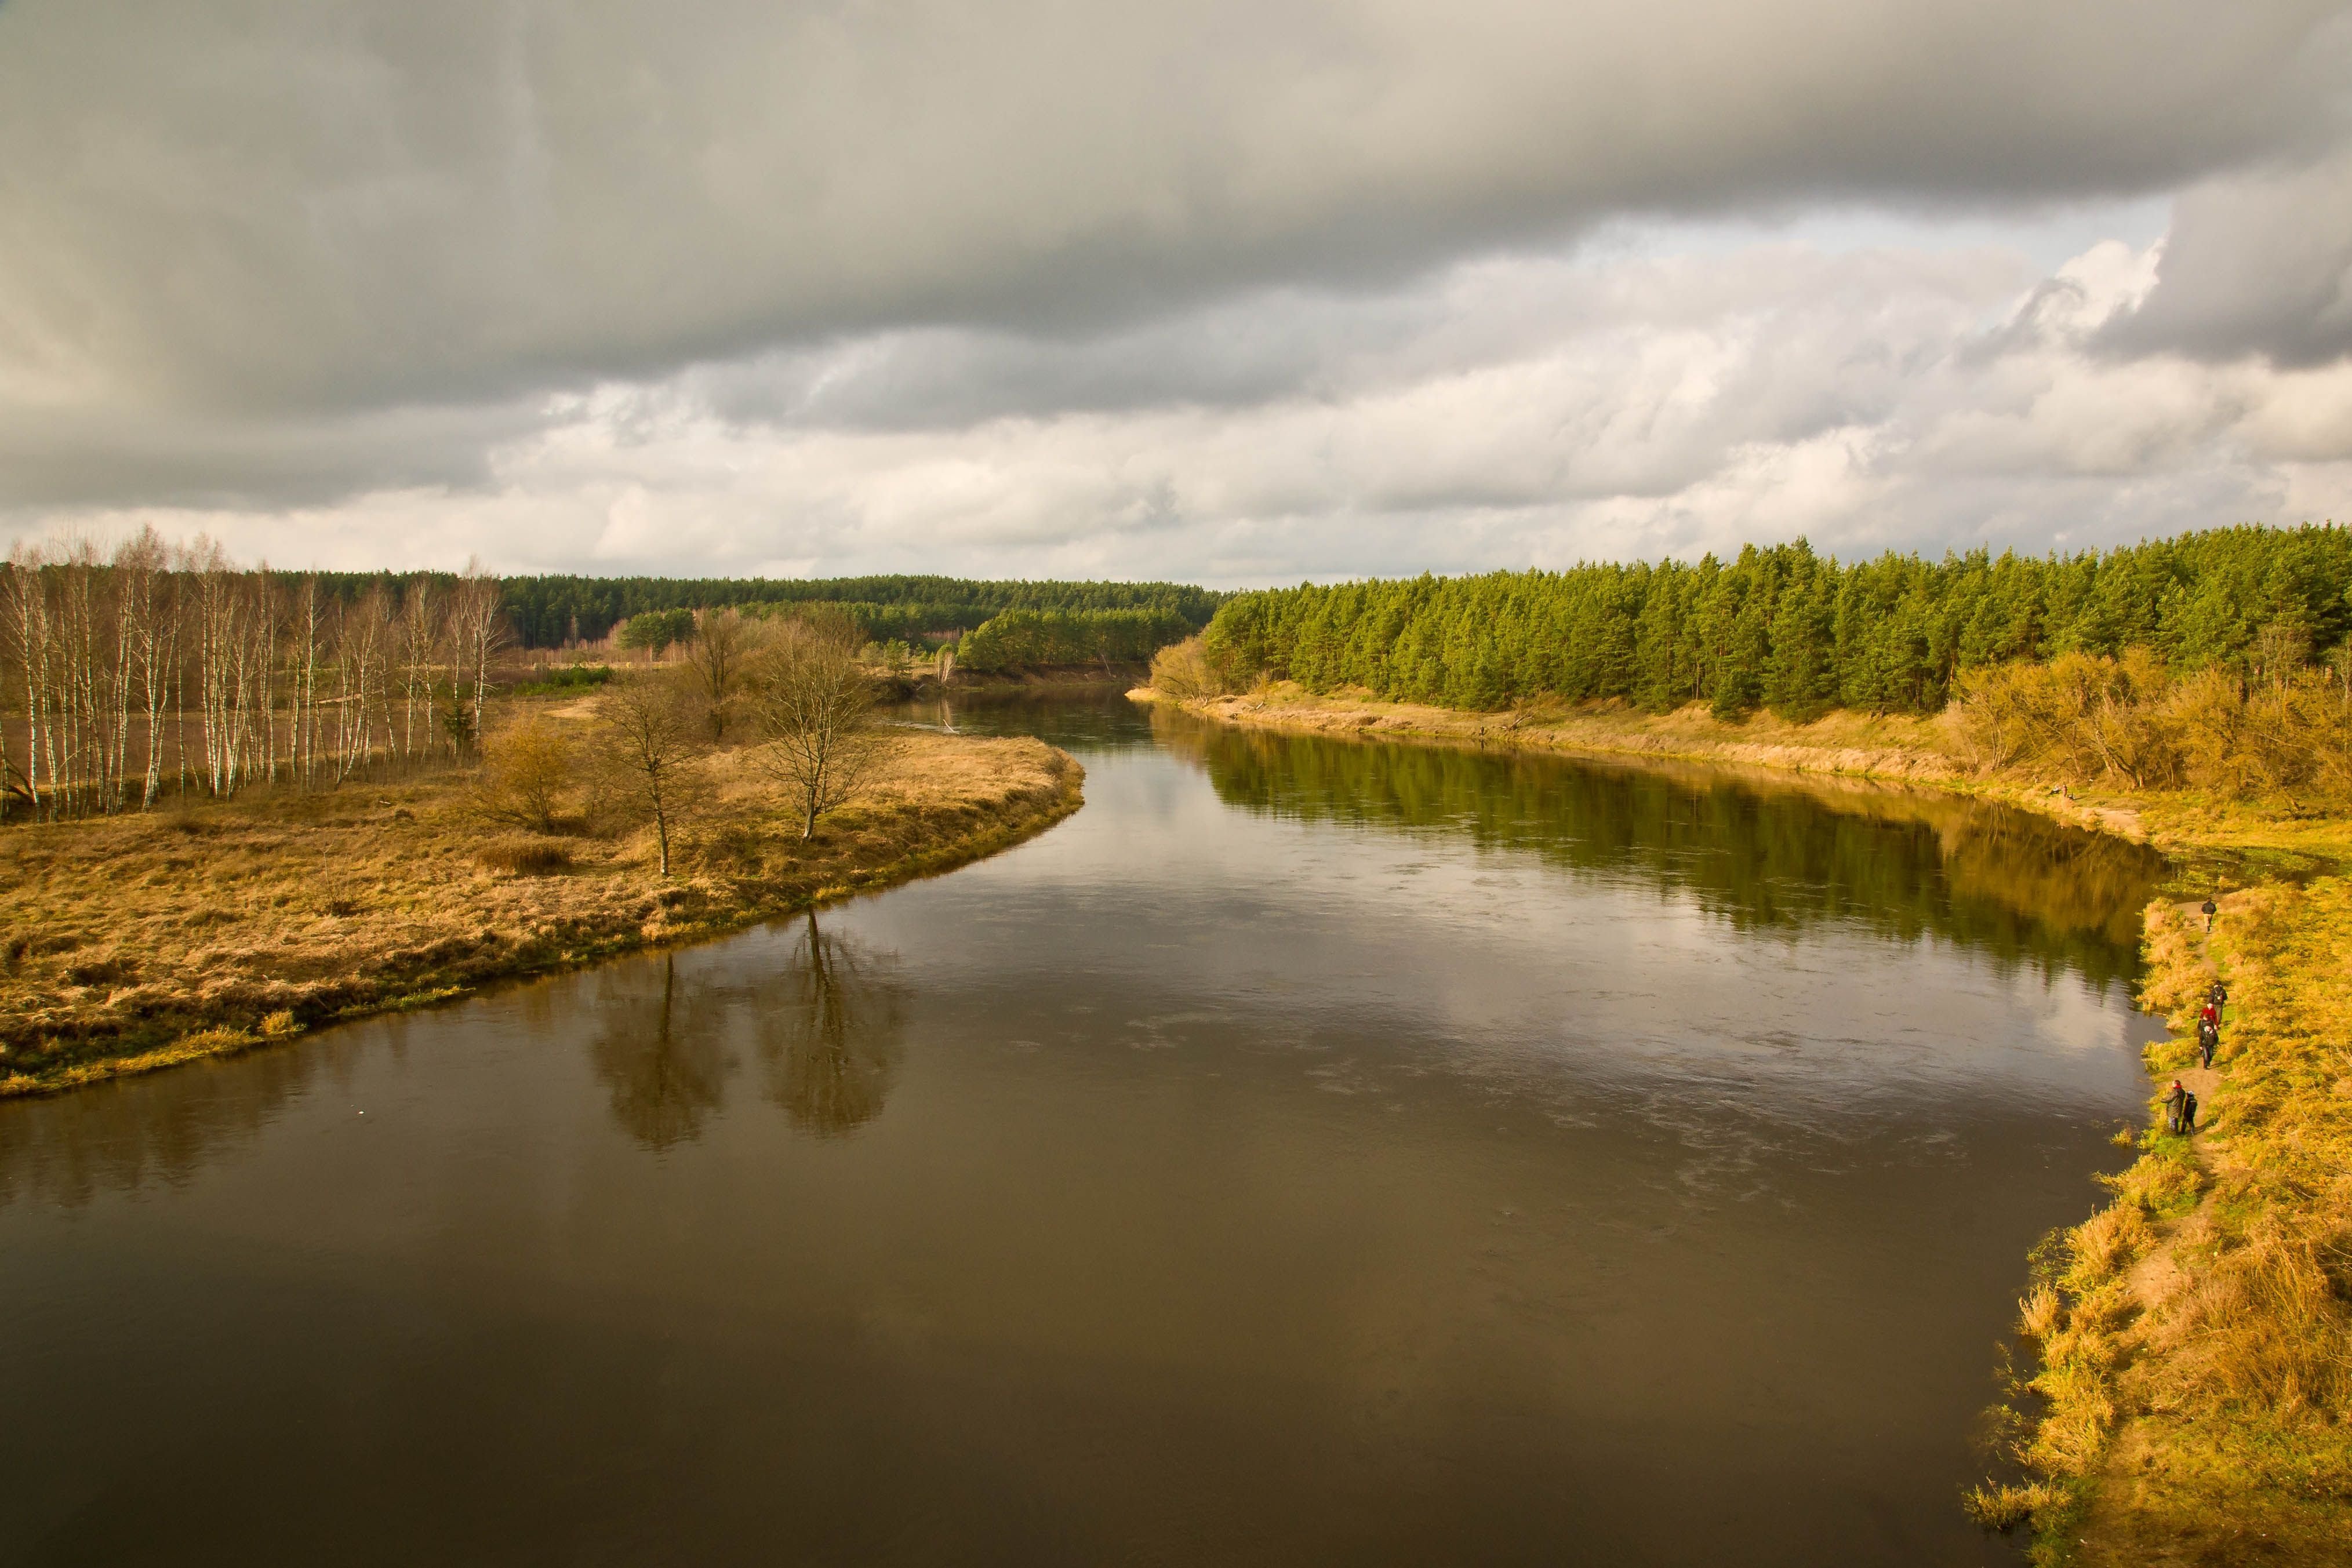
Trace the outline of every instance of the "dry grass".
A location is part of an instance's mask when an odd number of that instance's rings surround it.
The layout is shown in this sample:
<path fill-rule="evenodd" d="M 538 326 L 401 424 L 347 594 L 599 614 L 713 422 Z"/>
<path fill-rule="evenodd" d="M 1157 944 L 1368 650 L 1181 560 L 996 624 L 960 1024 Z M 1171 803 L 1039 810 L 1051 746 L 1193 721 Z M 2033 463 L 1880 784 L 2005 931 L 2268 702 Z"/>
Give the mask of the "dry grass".
<path fill-rule="evenodd" d="M 2057 1268 L 2021 1302 L 2021 1331 L 2037 1349 L 2038 1369 L 2021 1390 L 2040 1396 L 2016 1448 L 2036 1477 L 2029 1486 L 1980 1488 L 1969 1506 L 1988 1524 L 2035 1519 L 2041 1563 L 2336 1563 L 2352 1542 L 2352 883 L 2331 877 L 2302 889 L 2271 885 L 2227 897 L 2207 954 L 2196 915 L 2167 902 L 2148 912 L 2145 1003 L 2186 1032 L 2217 966 L 2231 985 L 2230 1018 L 2196 1140 L 2166 1135 L 2153 1113 L 2139 1162 L 2115 1180 L 2115 1203 L 2063 1237 Z M 2158 1077 L 2188 1076 L 2189 1042 L 2177 1039 L 2149 1050 Z"/>
<path fill-rule="evenodd" d="M 488 840 L 475 852 L 475 861 L 489 870 L 518 875 L 549 875 L 571 869 L 574 862 L 571 847 L 559 838 L 517 834 Z"/>
<path fill-rule="evenodd" d="M 1223 721 L 1307 731 L 1399 738 L 1463 740 L 1541 749 L 1738 763 L 1782 769 L 1927 781 L 1958 780 L 1969 771 L 1952 748 L 1952 734 L 1942 720 L 1833 712 L 1808 724 L 1794 724 L 1765 711 L 1736 725 L 1715 719 L 1703 703 L 1659 716 L 1620 703 L 1531 705 L 1508 713 L 1483 714 L 1341 694 L 1318 696 L 1283 681 L 1245 695 L 1188 699 L 1181 706 Z"/>
<path fill-rule="evenodd" d="M 248 1046 L 337 1018 L 443 998 L 498 978 L 579 965 L 626 948 L 704 936 L 818 900 L 956 865 L 1039 830 L 1076 808 L 1083 772 L 1064 754 L 1036 740 L 912 736 L 874 796 L 827 816 L 812 841 L 738 752 L 709 759 L 711 806 L 678 834 L 677 875 L 656 877 L 649 829 L 593 837 L 486 836 L 468 779 L 458 775 L 314 794 L 252 792 L 235 801 L 173 812 L 0 831 L 0 1093 L 39 1092 Z"/>

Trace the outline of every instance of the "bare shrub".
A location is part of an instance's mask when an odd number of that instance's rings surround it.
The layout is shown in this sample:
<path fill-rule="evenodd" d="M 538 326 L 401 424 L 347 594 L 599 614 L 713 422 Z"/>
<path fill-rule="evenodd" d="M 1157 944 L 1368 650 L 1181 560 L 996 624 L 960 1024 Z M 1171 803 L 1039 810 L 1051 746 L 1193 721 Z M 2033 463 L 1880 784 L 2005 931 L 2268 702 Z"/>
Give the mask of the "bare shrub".
<path fill-rule="evenodd" d="M 1202 637 L 1194 636 L 1160 650 L 1151 659 L 1150 684 L 1154 691 L 1173 700 L 1181 701 L 1223 695 L 1226 685 L 1207 656 Z"/>
<path fill-rule="evenodd" d="M 486 820 L 541 833 L 555 831 L 557 813 L 573 772 L 572 746 L 561 727 L 543 714 L 532 710 L 505 726 L 488 741 L 476 791 L 476 809 Z"/>
<path fill-rule="evenodd" d="M 2176 677 L 2147 649 L 2128 649 L 2118 659 L 2069 653 L 2045 664 L 2022 664 L 1965 674 L 1950 723 L 1963 753 L 1985 771 L 2021 767 L 2068 783 L 2115 782 L 2143 789 L 2186 785 L 2235 799 L 2282 798 L 2292 806 L 2308 799 L 2352 799 L 2352 652 L 2315 667 L 2304 663 L 2308 639 L 2296 627 L 2273 626 L 2259 633 L 2242 665 L 2216 665 Z"/>

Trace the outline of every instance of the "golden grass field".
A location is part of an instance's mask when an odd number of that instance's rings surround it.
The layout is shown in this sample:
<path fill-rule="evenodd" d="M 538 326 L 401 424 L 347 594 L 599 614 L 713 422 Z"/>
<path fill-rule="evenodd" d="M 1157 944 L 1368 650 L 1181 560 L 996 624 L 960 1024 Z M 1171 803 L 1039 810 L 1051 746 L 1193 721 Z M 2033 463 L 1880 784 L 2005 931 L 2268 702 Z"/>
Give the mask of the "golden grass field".
<path fill-rule="evenodd" d="M 2352 1563 L 2352 821 L 2337 813 L 2179 791 L 2060 789 L 2029 775 L 1974 773 L 1944 720 L 1833 714 L 1802 726 L 1763 714 L 1729 725 L 1696 706 L 1660 716 L 1610 704 L 1485 715 L 1306 692 L 1281 683 L 1250 695 L 1185 701 L 1186 710 L 1228 723 L 1306 732 L 1662 758 L 1894 781 L 2000 800 L 2154 844 L 2172 861 L 2174 889 L 2145 915 L 2143 1006 L 2168 1019 L 2176 1037 L 2148 1049 L 2152 1104 L 2138 1158 L 2084 1223 L 2050 1237 L 2025 1270 L 2018 1330 L 2024 1356 L 1995 1416 L 1996 1437 L 2024 1479 L 1979 1488 L 1968 1506 L 1990 1526 L 2033 1525 L 2032 1557 L 2042 1565 Z M 2204 991 L 2217 973 L 2231 988 L 2222 1048 L 2212 1071 L 2193 1070 L 2191 1036 Z M 2200 1131 L 2191 1138 L 2164 1133 L 2158 1088 L 2178 1075 L 2200 1097 Z M 2210 888 L 2222 910 L 2209 942 L 2196 907 Z"/>
<path fill-rule="evenodd" d="M 1979 1493 L 1978 1507 L 1993 1519 L 2033 1513 L 2038 1563 L 2086 1564 L 2342 1563 L 2352 1546 L 2352 882 L 2327 876 L 2302 887 L 2273 883 L 2223 895 L 2210 940 L 2195 906 L 2159 902 L 2148 910 L 2144 1004 L 2186 1036 L 2216 974 L 2231 987 L 2222 1046 L 2213 1070 L 2197 1071 L 2190 1040 L 2178 1037 L 2149 1051 L 2159 1082 L 2179 1076 L 2202 1102 L 2195 1136 L 2168 1134 L 2154 1111 L 2136 1165 L 2114 1180 L 2115 1201 L 2044 1248 L 2021 1312 L 2021 1333 L 2036 1353 L 2009 1409 L 2032 1482 Z"/>
<path fill-rule="evenodd" d="M 667 882 L 656 875 L 651 829 L 530 838 L 487 824 L 462 772 L 319 791 L 249 790 L 232 801 L 0 831 L 0 1094 L 46 1092 L 284 1037 L 339 1018 L 438 999 L 497 979 L 572 967 L 633 947 L 699 938 L 826 898 L 957 865 L 1043 829 L 1079 805 L 1083 771 L 1070 757 L 1041 742 L 908 733 L 872 794 L 822 819 L 813 841 L 801 843 L 792 812 L 739 751 L 719 751 L 702 764 L 709 803 L 673 832 L 677 865 Z"/>

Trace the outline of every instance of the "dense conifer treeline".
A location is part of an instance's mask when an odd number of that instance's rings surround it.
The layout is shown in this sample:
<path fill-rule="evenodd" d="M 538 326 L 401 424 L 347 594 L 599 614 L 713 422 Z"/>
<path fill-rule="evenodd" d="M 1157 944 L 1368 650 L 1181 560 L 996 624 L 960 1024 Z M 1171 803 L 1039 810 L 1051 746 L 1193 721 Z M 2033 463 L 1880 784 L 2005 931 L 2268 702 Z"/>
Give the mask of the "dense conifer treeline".
<path fill-rule="evenodd" d="M 982 673 L 1100 663 L 1147 663 L 1159 649 L 1181 639 L 1196 628 L 1171 608 L 1061 612 L 1013 609 L 999 613 L 961 640 L 957 658 L 964 667 Z"/>
<path fill-rule="evenodd" d="M 1064 612 L 1147 610 L 1174 614 L 1192 631 L 1205 625 L 1223 595 L 1195 586 L 1160 582 L 974 580 L 918 574 L 815 580 L 618 578 L 549 575 L 504 578 L 504 612 L 526 647 L 551 647 L 572 641 L 599 641 L 619 622 L 650 612 L 826 604 L 849 615 L 867 641 L 917 641 L 928 633 L 969 632 L 1006 610 Z"/>
<path fill-rule="evenodd" d="M 2039 558 L 1975 551 L 1935 561 L 1893 553 L 1849 566 L 1817 555 L 1804 543 L 1742 550 L 1734 561 L 1620 565 L 1318 586 L 1234 594 L 1219 606 L 1204 637 L 1206 658 L 1227 683 L 1287 677 L 1316 692 L 1361 687 L 1386 698 L 1487 711 L 1531 698 L 1622 699 L 1659 711 L 1702 700 L 1727 717 L 1765 706 L 1800 719 L 1832 707 L 1925 713 L 1942 709 L 1961 672 L 2076 652 L 2106 656 L 2142 647 L 2181 671 L 2245 660 L 2266 631 L 2310 653 L 2339 645 L 2352 628 L 2352 530 L 2331 525 L 2283 528 L 2239 526 L 2101 552 Z"/>

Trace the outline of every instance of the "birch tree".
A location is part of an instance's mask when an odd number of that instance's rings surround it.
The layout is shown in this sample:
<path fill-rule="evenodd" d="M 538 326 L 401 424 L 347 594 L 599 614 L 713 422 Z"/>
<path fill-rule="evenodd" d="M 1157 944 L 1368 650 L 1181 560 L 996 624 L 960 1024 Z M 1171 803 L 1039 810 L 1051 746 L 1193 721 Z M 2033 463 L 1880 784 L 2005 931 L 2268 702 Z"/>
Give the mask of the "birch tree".
<path fill-rule="evenodd" d="M 470 716 L 466 733 L 478 739 L 482 733 L 482 717 L 490 661 L 507 640 L 499 607 L 500 587 L 497 580 L 482 572 L 478 562 L 470 561 L 454 599 L 450 616 L 456 662 L 471 682 Z"/>
<path fill-rule="evenodd" d="M 22 768 L 14 770 L 21 782 L 16 786 L 32 814 L 44 814 L 43 785 L 45 758 L 54 753 L 49 733 L 50 666 L 53 657 L 47 586 L 43 572 L 47 553 L 37 547 L 19 546 L 11 549 L 0 604 L 0 622 L 16 658 L 26 721 L 26 758 Z M 53 768 L 47 774 L 54 801 L 55 776 Z"/>

